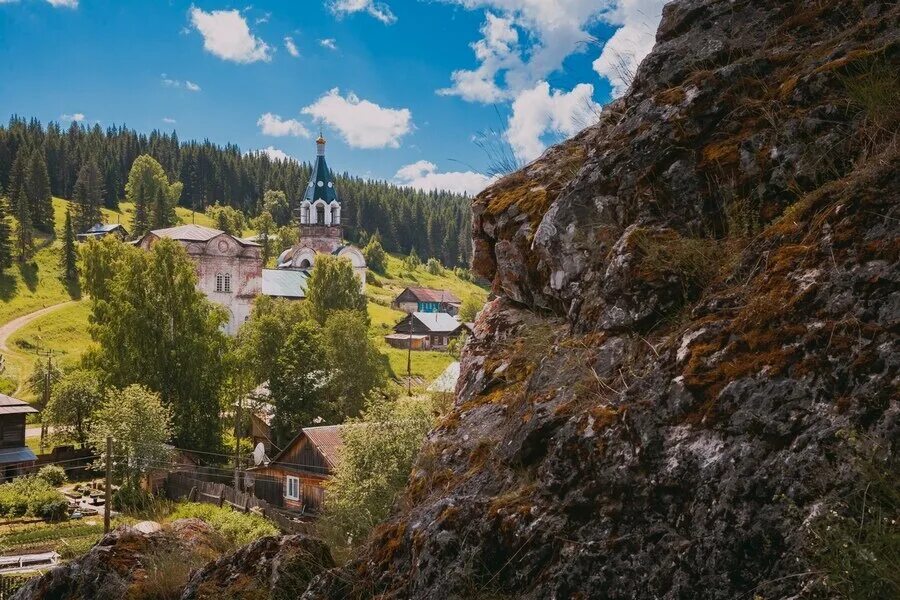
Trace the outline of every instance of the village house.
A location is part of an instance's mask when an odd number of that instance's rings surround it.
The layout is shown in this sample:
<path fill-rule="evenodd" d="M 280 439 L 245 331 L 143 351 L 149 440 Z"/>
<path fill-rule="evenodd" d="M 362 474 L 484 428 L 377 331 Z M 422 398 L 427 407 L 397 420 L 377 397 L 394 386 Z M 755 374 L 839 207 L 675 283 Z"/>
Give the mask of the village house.
<path fill-rule="evenodd" d="M 259 244 L 241 239 L 221 231 L 207 227 L 190 224 L 151 231 L 134 243 L 147 251 L 160 238 L 174 239 L 182 244 L 197 266 L 198 288 L 212 302 L 226 308 L 229 318 L 224 330 L 230 335 L 236 334 L 239 326 L 249 318 L 253 301 L 261 292 L 261 273 L 262 269 L 261 248 Z"/>
<path fill-rule="evenodd" d="M 83 242 L 92 239 L 99 239 L 111 235 L 116 237 L 124 241 L 128 236 L 128 231 L 120 224 L 115 224 L 96 224 L 86 231 L 76 235 L 77 240 Z"/>
<path fill-rule="evenodd" d="M 300 225 L 299 244 L 283 251 L 277 260 L 277 268 L 263 270 L 263 294 L 298 299 L 305 297 L 306 286 L 310 271 L 314 266 L 318 255 L 329 254 L 349 260 L 360 282 L 360 289 L 364 293 L 367 266 L 362 252 L 354 246 L 344 243 L 340 203 L 332 174 L 325 160 L 325 140 L 321 135 L 317 140 L 317 157 L 299 209 Z"/>
<path fill-rule="evenodd" d="M 393 300 L 392 307 L 407 313 L 419 312 L 428 313 L 434 313 L 443 312 L 452 315 L 457 315 L 461 306 L 461 300 L 454 294 L 447 290 L 438 290 L 420 287 L 407 287 Z"/>
<path fill-rule="evenodd" d="M 34 414 L 40 412 L 28 403 L 6 395 L 0 394 L 0 483 L 26 473 L 34 466 L 37 459 L 36 455 L 25 444 L 26 418 L 27 414 Z"/>
<path fill-rule="evenodd" d="M 252 477 L 255 496 L 279 507 L 300 512 L 315 512 L 321 509 L 325 495 L 325 484 L 333 475 L 339 460 L 339 454 L 343 444 L 342 435 L 343 425 L 305 427 L 269 463 L 247 470 Z"/>
<path fill-rule="evenodd" d="M 400 321 L 394 328 L 394 333 L 385 336 L 385 340 L 391 347 L 418 350 L 438 350 L 445 349 L 451 340 L 468 330 L 468 326 L 458 320 L 455 316 L 440 312 L 413 312 Z"/>

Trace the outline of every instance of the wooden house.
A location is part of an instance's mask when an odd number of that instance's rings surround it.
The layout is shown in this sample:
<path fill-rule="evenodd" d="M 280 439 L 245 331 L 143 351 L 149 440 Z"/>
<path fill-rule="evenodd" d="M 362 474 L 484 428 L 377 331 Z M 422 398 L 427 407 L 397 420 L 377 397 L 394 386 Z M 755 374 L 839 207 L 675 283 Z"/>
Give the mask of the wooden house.
<path fill-rule="evenodd" d="M 127 230 L 119 223 L 113 224 L 96 224 L 86 231 L 76 235 L 77 240 L 83 242 L 92 239 L 99 239 L 111 235 L 118 237 L 121 240 L 125 240 L 129 235 Z"/>
<path fill-rule="evenodd" d="M 325 483 L 332 477 L 339 460 L 339 454 L 343 444 L 341 434 L 343 425 L 304 428 L 292 441 L 267 464 L 247 470 L 253 474 L 254 496 L 291 511 L 314 512 L 320 510 L 323 504 L 325 495 Z"/>
<path fill-rule="evenodd" d="M 461 304 L 461 300 L 449 290 L 438 290 L 420 287 L 407 287 L 396 297 L 392 304 L 394 308 L 409 313 L 419 312 L 426 313 L 447 313 L 451 315 L 458 314 Z"/>
<path fill-rule="evenodd" d="M 445 349 L 451 340 L 461 334 L 468 327 L 454 316 L 447 313 L 438 312 L 434 313 L 413 312 L 400 321 L 394 328 L 394 333 L 385 336 L 385 342 L 392 346 L 405 349 L 411 346 L 413 350 Z"/>
<path fill-rule="evenodd" d="M 0 482 L 25 474 L 32 469 L 37 459 L 36 455 L 25 444 L 26 418 L 28 414 L 38 413 L 39 411 L 26 402 L 0 393 Z"/>

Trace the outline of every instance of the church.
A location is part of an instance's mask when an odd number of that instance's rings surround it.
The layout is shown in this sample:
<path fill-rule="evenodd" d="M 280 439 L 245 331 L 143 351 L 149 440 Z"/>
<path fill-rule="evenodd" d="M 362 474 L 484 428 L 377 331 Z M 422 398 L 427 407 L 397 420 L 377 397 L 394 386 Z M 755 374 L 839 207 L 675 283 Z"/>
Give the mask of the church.
<path fill-rule="evenodd" d="M 325 159 L 325 139 L 320 135 L 316 141 L 317 155 L 299 210 L 299 221 L 300 235 L 298 244 L 285 250 L 279 255 L 275 269 L 262 269 L 262 291 L 264 295 L 292 298 L 304 298 L 310 271 L 314 268 L 317 256 L 324 254 L 330 254 L 349 260 L 360 282 L 361 293 L 365 291 L 366 263 L 362 252 L 354 246 L 344 243 L 340 201 L 338 197 L 333 178 Z"/>

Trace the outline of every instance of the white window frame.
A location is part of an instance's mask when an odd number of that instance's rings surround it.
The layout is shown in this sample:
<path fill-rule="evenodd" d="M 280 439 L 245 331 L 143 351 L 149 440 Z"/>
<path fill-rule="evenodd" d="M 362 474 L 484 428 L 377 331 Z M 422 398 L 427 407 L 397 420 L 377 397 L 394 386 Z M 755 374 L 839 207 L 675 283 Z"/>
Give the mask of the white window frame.
<path fill-rule="evenodd" d="M 299 501 L 300 497 L 300 481 L 298 477 L 290 476 L 285 476 L 285 489 L 284 496 L 286 499 Z M 292 483 L 294 486 L 294 495 L 291 494 L 291 489 Z"/>

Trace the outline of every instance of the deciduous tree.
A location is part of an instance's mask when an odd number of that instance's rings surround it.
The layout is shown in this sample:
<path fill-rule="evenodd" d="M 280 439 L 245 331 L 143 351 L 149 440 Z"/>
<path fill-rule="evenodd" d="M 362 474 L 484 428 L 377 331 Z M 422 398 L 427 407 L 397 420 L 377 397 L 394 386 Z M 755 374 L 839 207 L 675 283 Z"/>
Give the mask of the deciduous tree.
<path fill-rule="evenodd" d="M 278 226 L 287 226 L 291 221 L 291 214 L 290 205 L 286 195 L 282 190 L 267 190 L 264 195 L 263 202 L 263 211 L 268 211 Z"/>
<path fill-rule="evenodd" d="M 149 230 L 170 227 L 177 223 L 175 207 L 182 190 L 181 182 L 170 183 L 160 163 L 148 155 L 142 155 L 135 160 L 131 168 L 125 188 L 127 201 L 135 203 L 135 215 L 133 224 L 134 234 L 140 236 Z"/>
<path fill-rule="evenodd" d="M 66 373 L 53 385 L 49 404 L 44 409 L 42 413 L 44 422 L 53 427 L 53 436 L 64 441 L 75 441 L 83 446 L 88 442 L 91 426 L 93 412 L 102 404 L 104 397 L 99 385 L 100 375 L 92 370 L 76 369 Z"/>
<path fill-rule="evenodd" d="M 324 324 L 330 312 L 341 310 L 354 310 L 366 314 L 366 298 L 361 292 L 361 285 L 349 260 L 329 255 L 318 255 L 308 283 L 307 300 L 311 316 L 320 324 Z"/>
<path fill-rule="evenodd" d="M 126 486 L 135 490 L 144 474 L 167 464 L 171 452 L 167 446 L 172 434 L 173 413 L 161 400 L 159 395 L 139 385 L 130 385 L 123 389 L 111 388 L 107 391 L 104 401 L 92 415 L 92 425 L 89 437 L 91 443 L 101 454 L 100 464 L 106 464 L 106 436 L 113 437 L 113 470 L 115 475 L 123 480 Z"/>
<path fill-rule="evenodd" d="M 204 450 L 214 450 L 220 445 L 219 394 L 225 374 L 222 364 L 228 343 L 222 328 L 228 317 L 222 309 L 212 304 L 196 289 L 197 277 L 194 264 L 178 241 L 161 239 L 147 252 L 119 243 L 91 243 L 84 247 L 86 288 L 92 297 L 91 335 L 99 344 L 96 363 L 113 385 L 122 386 L 137 383 L 159 393 L 164 404 L 172 409 L 175 441 L 182 447 Z"/>
<path fill-rule="evenodd" d="M 324 342 L 328 364 L 332 372 L 331 382 L 328 392 L 331 401 L 337 408 L 342 418 L 358 416 L 373 391 L 384 385 L 387 371 L 386 357 L 380 353 L 368 334 L 368 323 L 363 313 L 353 310 L 345 310 L 330 313 L 323 330 Z"/>
<path fill-rule="evenodd" d="M 301 428 L 319 423 L 328 424 L 335 423 L 339 414 L 334 405 L 327 402 L 327 391 L 331 378 L 331 370 L 323 350 L 323 341 L 320 331 L 312 322 L 302 322 L 295 326 L 279 354 L 269 385 L 272 401 L 275 407 L 275 414 L 272 425 L 276 444 L 282 448 Z"/>

